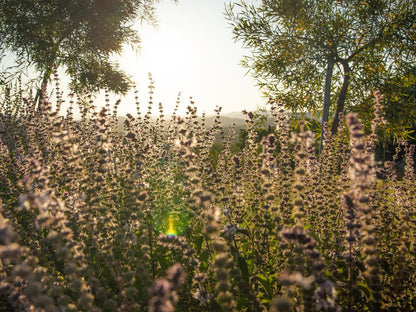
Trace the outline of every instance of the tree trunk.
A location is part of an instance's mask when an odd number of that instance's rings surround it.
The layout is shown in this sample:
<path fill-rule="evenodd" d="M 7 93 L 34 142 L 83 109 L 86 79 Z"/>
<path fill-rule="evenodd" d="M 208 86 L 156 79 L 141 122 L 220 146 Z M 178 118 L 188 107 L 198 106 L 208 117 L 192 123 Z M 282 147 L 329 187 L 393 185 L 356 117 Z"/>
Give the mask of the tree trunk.
<path fill-rule="evenodd" d="M 331 83 L 332 76 L 335 59 L 334 55 L 330 55 L 328 59 L 324 91 L 324 102 L 322 114 L 321 132 L 320 147 L 320 151 L 322 151 L 324 138 L 324 124 L 328 122 L 330 105 Z"/>
<path fill-rule="evenodd" d="M 332 126 L 331 130 L 332 134 L 336 134 L 338 129 L 340 118 L 340 113 L 344 113 L 345 102 L 348 89 L 350 82 L 350 74 L 351 70 L 347 61 L 345 61 L 341 62 L 344 70 L 343 82 L 337 103 L 337 107 L 336 112 Z"/>
<path fill-rule="evenodd" d="M 45 73 L 42 80 L 41 86 L 37 91 L 35 98 L 34 105 L 37 105 L 39 111 L 40 107 L 40 103 L 42 99 L 46 96 L 46 89 L 49 77 L 50 76 L 46 73 Z"/>

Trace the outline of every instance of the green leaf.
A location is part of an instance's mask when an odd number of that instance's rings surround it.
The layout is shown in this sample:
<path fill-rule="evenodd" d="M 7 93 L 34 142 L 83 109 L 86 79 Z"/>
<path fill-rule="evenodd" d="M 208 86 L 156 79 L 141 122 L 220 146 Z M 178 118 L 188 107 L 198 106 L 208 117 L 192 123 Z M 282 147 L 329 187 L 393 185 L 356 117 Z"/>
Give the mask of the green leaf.
<path fill-rule="evenodd" d="M 240 255 L 238 257 L 238 262 L 240 270 L 242 274 L 243 279 L 247 282 L 249 282 L 249 278 L 250 276 L 248 267 L 246 262 L 244 258 Z"/>
<path fill-rule="evenodd" d="M 273 293 L 271 284 L 268 278 L 263 274 L 258 274 L 254 276 L 254 279 L 258 280 L 262 286 L 264 290 L 265 294 L 267 298 L 272 299 Z"/>
<path fill-rule="evenodd" d="M 370 289 L 366 283 L 361 282 L 357 282 L 357 286 L 359 290 L 360 289 L 365 295 L 368 300 L 370 300 L 372 297 L 372 293 Z"/>
<path fill-rule="evenodd" d="M 202 235 L 198 237 L 195 241 L 195 250 L 199 253 L 201 250 L 202 244 L 204 240 L 204 238 Z"/>

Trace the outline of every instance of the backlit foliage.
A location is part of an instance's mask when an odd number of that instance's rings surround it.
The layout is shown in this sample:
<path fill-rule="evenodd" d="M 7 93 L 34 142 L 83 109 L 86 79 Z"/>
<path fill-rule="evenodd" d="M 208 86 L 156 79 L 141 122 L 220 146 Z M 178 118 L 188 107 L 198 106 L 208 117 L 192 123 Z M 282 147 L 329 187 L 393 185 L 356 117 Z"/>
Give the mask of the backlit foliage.
<path fill-rule="evenodd" d="M 72 110 L 79 104 L 73 95 L 63 98 L 59 92 L 56 100 L 44 98 L 38 107 L 31 96 L 24 98 L 18 89 L 1 93 L 0 112 L 0 293 L 0 305 L 11 311 L 339 311 L 411 311 L 416 309 L 416 236 L 416 189 L 414 163 L 415 147 L 402 142 L 396 153 L 404 152 L 406 165 L 403 175 L 397 175 L 394 162 L 375 164 L 374 157 L 375 135 L 365 137 L 358 115 L 348 115 L 336 137 L 327 130 L 323 154 L 315 155 L 313 134 L 301 128 L 299 133 L 290 133 L 287 117 L 281 103 L 270 101 L 270 110 L 276 126 L 275 131 L 258 142 L 253 112 L 246 112 L 247 139 L 241 152 L 234 154 L 230 150 L 233 128 L 226 137 L 221 128 L 220 108 L 212 128 L 205 127 L 205 117 L 198 118 L 196 109 L 191 99 L 186 116 L 164 116 L 160 105 L 160 116 L 151 117 L 153 87 L 151 83 L 148 109 L 144 112 L 137 101 L 137 116 L 127 115 L 121 132 L 118 127 L 117 102 L 112 108 L 108 99 L 102 108 L 83 102 L 80 120 L 74 120 Z M 210 151 L 216 137 L 222 137 L 224 149 L 214 156 Z M 64 100 L 70 108 L 62 114 L 60 106 Z M 377 94 L 376 106 L 379 110 L 382 98 Z M 374 134 L 380 120 L 376 119 L 373 129 Z M 348 131 L 350 135 L 348 140 L 342 134 Z"/>

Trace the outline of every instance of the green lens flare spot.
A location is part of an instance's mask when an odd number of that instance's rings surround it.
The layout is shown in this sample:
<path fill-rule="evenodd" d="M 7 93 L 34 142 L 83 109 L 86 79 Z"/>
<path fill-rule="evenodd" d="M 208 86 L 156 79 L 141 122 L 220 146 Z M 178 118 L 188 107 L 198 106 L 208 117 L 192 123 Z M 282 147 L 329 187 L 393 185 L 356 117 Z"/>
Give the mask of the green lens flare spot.
<path fill-rule="evenodd" d="M 154 225 L 158 232 L 162 233 L 169 236 L 174 236 L 181 235 L 187 227 L 190 219 L 192 215 L 189 207 L 186 201 L 186 195 L 184 189 L 183 182 L 185 178 L 183 168 L 178 163 L 166 161 L 167 162 L 161 162 L 154 168 L 154 172 L 150 173 L 147 181 L 151 187 L 153 200 L 151 210 L 151 215 Z"/>
<path fill-rule="evenodd" d="M 188 224 L 189 218 L 185 217 L 185 215 L 179 216 L 181 215 L 175 214 L 168 214 L 164 216 L 154 216 L 154 223 L 157 230 L 162 233 L 168 236 L 174 236 L 181 235 L 186 228 Z"/>
<path fill-rule="evenodd" d="M 174 221 L 172 217 L 170 216 L 169 215 L 168 222 L 168 229 L 166 233 L 164 233 L 168 236 L 175 236 L 177 235 L 177 231 L 175 230 Z"/>

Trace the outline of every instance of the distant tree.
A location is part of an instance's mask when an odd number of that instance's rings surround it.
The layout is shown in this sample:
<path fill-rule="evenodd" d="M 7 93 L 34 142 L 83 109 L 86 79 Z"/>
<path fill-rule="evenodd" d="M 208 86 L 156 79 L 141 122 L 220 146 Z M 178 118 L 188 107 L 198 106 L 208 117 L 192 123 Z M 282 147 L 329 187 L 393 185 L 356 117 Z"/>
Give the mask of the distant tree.
<path fill-rule="evenodd" d="M 87 88 L 90 92 L 105 88 L 118 93 L 125 93 L 129 88 L 130 79 L 110 58 L 114 53 L 120 53 L 124 44 L 130 44 L 136 48 L 140 42 L 139 36 L 132 28 L 133 24 L 139 20 L 144 20 L 150 23 L 154 23 L 154 4 L 160 2 L 159 0 L 26 0 L 19 1 L 13 0 L 0 0 L 0 54 L 5 51 L 12 51 L 16 55 L 17 63 L 21 66 L 34 65 L 40 74 L 40 79 L 44 84 L 50 79 L 54 64 L 64 68 L 72 80 L 72 84 L 76 89 Z"/>
<path fill-rule="evenodd" d="M 416 129 L 416 69 L 415 65 L 412 69 L 402 75 L 398 75 L 392 76 L 380 84 L 379 90 L 385 95 L 384 106 L 384 111 L 388 121 L 388 125 L 386 129 L 386 134 L 388 138 L 393 138 L 395 142 L 398 137 L 405 139 L 411 140 L 413 136 L 411 135 Z M 364 116 L 363 120 L 368 120 L 372 118 L 372 115 L 368 113 L 373 111 L 371 109 L 373 98 L 368 98 L 353 108 L 362 116 Z"/>
<path fill-rule="evenodd" d="M 416 0 L 278 0 L 264 0 L 258 5 L 249 5 L 244 1 L 226 6 L 226 14 L 232 27 L 236 39 L 252 50 L 252 55 L 244 57 L 242 65 L 250 69 L 261 87 L 265 87 L 270 95 L 279 97 L 293 111 L 311 111 L 322 110 L 322 123 L 327 122 L 333 112 L 332 132 L 336 133 L 339 122 L 339 113 L 353 109 L 353 103 L 360 103 L 369 98 L 371 91 L 380 90 L 385 93 L 386 100 L 390 100 L 392 95 L 403 82 L 410 79 L 409 74 L 415 70 L 416 50 Z"/>

